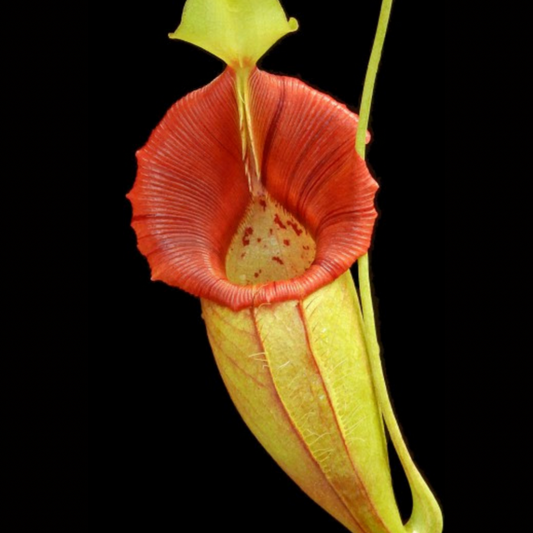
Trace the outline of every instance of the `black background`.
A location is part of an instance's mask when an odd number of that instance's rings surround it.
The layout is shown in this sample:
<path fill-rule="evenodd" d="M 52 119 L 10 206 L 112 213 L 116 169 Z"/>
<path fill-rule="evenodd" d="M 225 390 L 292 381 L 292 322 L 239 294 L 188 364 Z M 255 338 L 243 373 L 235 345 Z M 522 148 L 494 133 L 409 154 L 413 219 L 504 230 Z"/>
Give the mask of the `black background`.
<path fill-rule="evenodd" d="M 93 122 L 97 122 L 98 146 L 92 156 L 91 192 L 98 206 L 92 224 L 97 240 L 91 250 L 91 269 L 99 311 L 94 319 L 97 343 L 95 359 L 101 405 L 99 421 L 105 477 L 100 482 L 120 529 L 172 530 L 192 521 L 184 530 L 228 529 L 234 532 L 267 531 L 345 531 L 343 527 L 312 502 L 284 474 L 250 434 L 233 407 L 215 367 L 201 318 L 199 301 L 177 289 L 151 282 L 147 263 L 137 250 L 135 236 L 129 225 L 132 212 L 125 196 L 133 185 L 136 169 L 135 154 L 174 101 L 209 82 L 224 69 L 222 63 L 202 50 L 166 37 L 180 22 L 183 1 L 153 0 L 140 8 L 131 3 L 119 11 L 103 11 L 92 39 L 102 43 L 94 89 Z M 444 367 L 447 331 L 444 310 L 444 91 L 442 50 L 435 44 L 441 32 L 438 10 L 425 11 L 422 24 L 419 9 L 411 2 L 398 0 L 394 7 L 376 90 L 371 125 L 373 136 L 367 159 L 381 186 L 377 199 L 379 214 L 371 256 L 384 361 L 395 408 L 414 458 L 443 504 L 446 519 L 444 468 Z M 329 0 L 319 10 L 309 2 L 284 0 L 285 13 L 298 19 L 301 30 L 286 37 L 259 63 L 264 70 L 297 77 L 357 110 L 380 5 L 378 0 L 352 2 Z M 410 507 L 405 481 L 398 475 L 398 498 L 403 511 Z M 354 5 L 355 15 L 347 13 L 346 4 Z"/>

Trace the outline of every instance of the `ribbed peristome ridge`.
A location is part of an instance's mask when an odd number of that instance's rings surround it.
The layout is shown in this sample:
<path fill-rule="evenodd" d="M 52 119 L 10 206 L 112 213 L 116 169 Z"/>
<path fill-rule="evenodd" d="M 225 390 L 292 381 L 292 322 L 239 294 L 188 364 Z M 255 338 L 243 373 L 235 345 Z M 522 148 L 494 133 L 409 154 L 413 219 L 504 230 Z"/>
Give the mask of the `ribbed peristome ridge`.
<path fill-rule="evenodd" d="M 138 237 L 138 246 L 150 263 L 153 278 L 181 288 L 197 296 L 211 300 L 235 310 L 267 303 L 301 299 L 334 280 L 351 266 L 356 259 L 367 252 L 376 215 L 373 199 L 378 186 L 354 148 L 358 118 L 344 106 L 293 78 L 271 75 L 255 69 L 249 79 L 249 107 L 253 131 L 253 143 L 259 162 L 262 182 L 267 195 L 303 226 L 316 243 L 316 254 L 309 268 L 294 278 L 241 285 L 229 281 L 226 272 L 226 255 L 252 201 L 244 166 L 234 70 L 228 69 L 210 84 L 178 101 L 169 111 L 138 155 L 139 169 L 135 185 L 129 196 L 133 206 L 133 224 Z"/>

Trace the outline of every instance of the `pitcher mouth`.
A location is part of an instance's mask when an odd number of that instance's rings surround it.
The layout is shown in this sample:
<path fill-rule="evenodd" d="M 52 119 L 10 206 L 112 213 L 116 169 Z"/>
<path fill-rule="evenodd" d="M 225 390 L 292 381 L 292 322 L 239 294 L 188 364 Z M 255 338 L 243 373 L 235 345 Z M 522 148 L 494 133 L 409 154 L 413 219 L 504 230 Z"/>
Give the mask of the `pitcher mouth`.
<path fill-rule="evenodd" d="M 138 153 L 138 172 L 134 187 L 128 196 L 133 206 L 133 226 L 137 234 L 139 250 L 148 258 L 154 280 L 160 280 L 202 298 L 207 298 L 236 311 L 248 307 L 290 300 L 300 300 L 336 279 L 368 250 L 376 216 L 374 199 L 378 186 L 354 148 L 358 117 L 336 101 L 293 78 L 272 75 L 255 69 L 249 79 L 250 109 L 255 146 L 263 194 L 251 194 L 246 162 L 243 156 L 242 130 L 235 88 L 235 72 L 229 67 L 209 85 L 190 94 L 175 104 L 152 134 L 148 142 Z"/>

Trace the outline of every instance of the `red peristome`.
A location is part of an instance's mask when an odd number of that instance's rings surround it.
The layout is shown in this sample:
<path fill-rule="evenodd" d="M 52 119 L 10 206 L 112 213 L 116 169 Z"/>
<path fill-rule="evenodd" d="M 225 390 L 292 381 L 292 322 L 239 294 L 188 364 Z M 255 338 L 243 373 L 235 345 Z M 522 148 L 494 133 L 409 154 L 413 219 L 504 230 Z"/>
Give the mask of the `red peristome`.
<path fill-rule="evenodd" d="M 358 118 L 344 106 L 293 78 L 276 76 L 255 69 L 250 78 L 251 112 L 253 132 L 263 183 L 269 195 L 302 222 L 317 242 L 316 260 L 304 274 L 292 279 L 254 285 L 235 285 L 227 279 L 225 271 L 226 253 L 251 200 L 243 159 L 234 72 L 229 68 L 208 86 L 190 94 L 176 103 L 154 131 L 145 147 L 138 152 L 138 173 L 134 188 L 128 196 L 133 206 L 133 226 L 137 234 L 139 250 L 147 257 L 152 270 L 152 277 L 235 310 L 267 303 L 303 298 L 342 275 L 368 249 L 375 220 L 374 198 L 377 187 L 364 162 L 355 152 L 355 137 Z"/>

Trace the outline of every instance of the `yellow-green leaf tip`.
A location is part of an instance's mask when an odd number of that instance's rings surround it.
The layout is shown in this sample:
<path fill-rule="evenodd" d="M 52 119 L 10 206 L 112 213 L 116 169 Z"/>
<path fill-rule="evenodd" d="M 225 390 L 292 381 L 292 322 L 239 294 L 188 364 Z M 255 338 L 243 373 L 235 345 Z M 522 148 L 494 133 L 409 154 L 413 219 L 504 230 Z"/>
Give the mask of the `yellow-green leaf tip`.
<path fill-rule="evenodd" d="M 187 0 L 180 25 L 174 33 L 169 34 L 170 38 L 186 41 L 202 48 L 218 57 L 235 69 L 252 67 L 283 36 L 298 29 L 298 21 L 292 17 L 288 20 L 278 0 Z"/>

